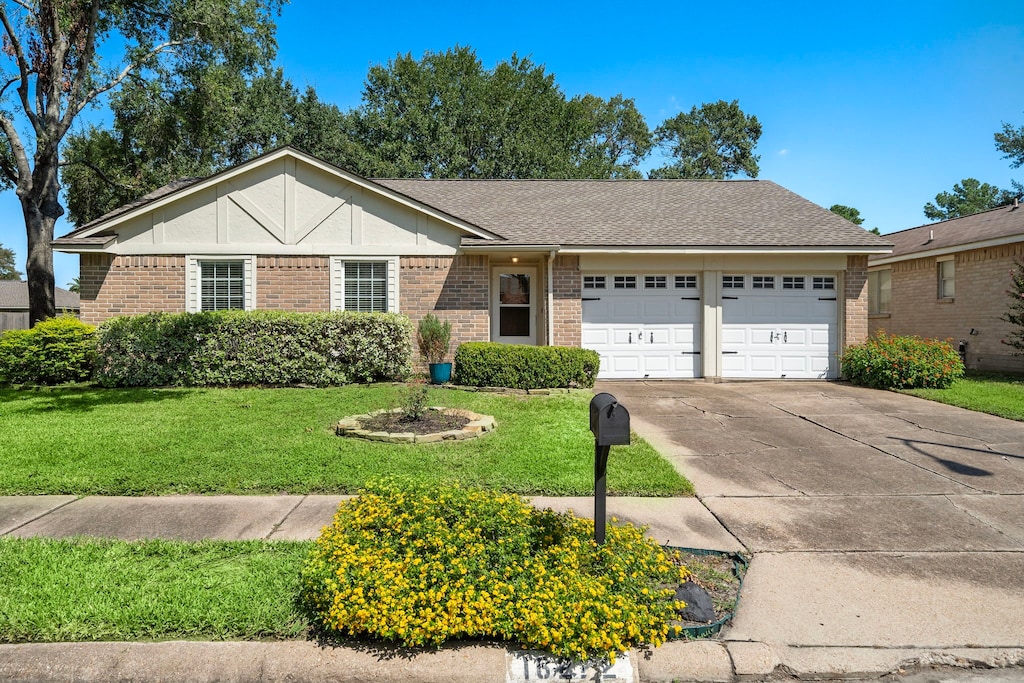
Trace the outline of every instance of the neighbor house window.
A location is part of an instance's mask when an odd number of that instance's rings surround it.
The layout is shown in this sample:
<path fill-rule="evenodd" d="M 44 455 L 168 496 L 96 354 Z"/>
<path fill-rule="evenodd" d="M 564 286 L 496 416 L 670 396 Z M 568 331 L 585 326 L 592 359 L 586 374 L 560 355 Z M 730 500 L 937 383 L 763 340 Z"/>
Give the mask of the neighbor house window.
<path fill-rule="evenodd" d="M 872 271 L 868 273 L 868 310 L 869 314 L 889 314 L 891 306 L 891 270 L 887 269 L 884 270 Z"/>
<path fill-rule="evenodd" d="M 387 262 L 379 261 L 345 261 L 344 266 L 344 310 L 363 312 L 388 312 L 387 270 Z"/>
<path fill-rule="evenodd" d="M 938 261 L 938 298 L 953 298 L 955 295 L 955 265 L 953 260 Z"/>

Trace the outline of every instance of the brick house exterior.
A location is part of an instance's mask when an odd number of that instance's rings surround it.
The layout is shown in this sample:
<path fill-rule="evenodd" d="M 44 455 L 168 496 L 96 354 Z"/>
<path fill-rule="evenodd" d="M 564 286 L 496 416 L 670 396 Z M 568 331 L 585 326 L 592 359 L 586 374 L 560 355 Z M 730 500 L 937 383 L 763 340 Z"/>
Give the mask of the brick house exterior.
<path fill-rule="evenodd" d="M 82 318 L 94 324 L 118 315 L 234 308 L 300 311 L 385 310 L 407 314 L 414 324 L 429 312 L 453 323 L 453 347 L 467 341 L 588 346 L 601 352 L 603 377 L 836 377 L 840 350 L 867 334 L 867 258 L 887 253 L 891 245 L 776 185 L 766 181 L 448 181 L 364 179 L 291 148 L 283 148 L 209 178 L 173 183 L 55 240 L 55 248 L 81 255 Z"/>
<path fill-rule="evenodd" d="M 1012 355 L 1013 349 L 1002 343 L 1012 329 L 1002 318 L 1009 308 L 1007 292 L 1011 284 L 1010 272 L 1016 262 L 1024 261 L 1024 208 L 1008 206 L 957 219 L 921 226 L 885 236 L 895 242 L 894 254 L 873 256 L 869 261 L 870 276 L 876 292 L 869 317 L 869 331 L 950 340 L 957 349 L 963 343 L 966 366 L 970 369 L 1024 372 L 1024 357 Z M 888 281 L 889 293 L 886 299 L 878 290 L 878 280 Z M 942 278 L 948 291 L 942 291 Z"/>

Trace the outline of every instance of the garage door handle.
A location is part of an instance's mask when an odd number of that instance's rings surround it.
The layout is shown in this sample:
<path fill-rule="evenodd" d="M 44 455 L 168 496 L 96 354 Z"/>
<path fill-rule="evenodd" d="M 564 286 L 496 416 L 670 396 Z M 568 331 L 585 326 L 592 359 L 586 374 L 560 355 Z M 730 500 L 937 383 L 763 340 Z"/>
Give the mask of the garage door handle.
<path fill-rule="evenodd" d="M 700 297 L 681 297 L 681 300 L 692 300 L 699 301 L 700 299 Z"/>
<path fill-rule="evenodd" d="M 769 342 L 772 343 L 774 342 L 774 331 L 770 332 L 770 337 Z"/>
<path fill-rule="evenodd" d="M 736 296 L 723 296 L 722 299 L 725 299 L 736 300 L 740 297 Z"/>
<path fill-rule="evenodd" d="M 702 353 L 699 351 L 684 351 L 679 353 L 681 353 L 681 355 L 699 355 Z"/>
<path fill-rule="evenodd" d="M 597 301 L 601 300 L 600 297 L 584 297 L 583 296 L 582 301 Z"/>
<path fill-rule="evenodd" d="M 632 332 L 629 332 L 628 337 L 628 343 L 631 344 L 632 344 Z"/>
<path fill-rule="evenodd" d="M 737 351 L 723 351 L 722 354 L 725 355 L 736 355 L 740 353 Z"/>
<path fill-rule="evenodd" d="M 835 301 L 838 299 L 835 297 L 819 297 L 818 300 L 825 301 Z"/>

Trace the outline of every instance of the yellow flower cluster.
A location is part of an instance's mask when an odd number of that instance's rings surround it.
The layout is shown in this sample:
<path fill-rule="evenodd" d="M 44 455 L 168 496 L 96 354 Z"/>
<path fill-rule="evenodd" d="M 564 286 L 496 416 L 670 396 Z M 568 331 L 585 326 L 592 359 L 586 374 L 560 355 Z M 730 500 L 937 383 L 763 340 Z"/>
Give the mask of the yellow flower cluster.
<path fill-rule="evenodd" d="M 371 635 L 409 646 L 439 645 L 449 639 L 498 638 L 577 660 L 611 657 L 637 644 L 661 645 L 667 637 L 670 620 L 681 603 L 674 601 L 674 588 L 686 579 L 687 572 L 633 526 L 609 528 L 604 547 L 593 543 L 593 522 L 547 510 L 537 511 L 519 496 L 452 486 L 442 489 L 417 488 L 386 482 L 372 485 L 358 497 L 343 503 L 316 543 L 303 572 L 303 597 L 326 631 L 342 635 Z"/>

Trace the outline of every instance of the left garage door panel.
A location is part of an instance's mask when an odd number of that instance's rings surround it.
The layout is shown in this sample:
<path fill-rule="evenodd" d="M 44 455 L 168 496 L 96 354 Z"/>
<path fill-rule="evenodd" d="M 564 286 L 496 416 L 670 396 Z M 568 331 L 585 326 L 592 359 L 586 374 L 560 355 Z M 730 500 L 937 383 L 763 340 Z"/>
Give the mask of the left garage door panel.
<path fill-rule="evenodd" d="M 661 276 L 654 282 L 663 288 L 645 287 L 645 278 L 641 276 L 589 276 L 584 281 L 583 304 L 582 346 L 597 351 L 601 357 L 600 378 L 691 378 L 700 376 L 700 308 L 699 293 L 692 287 L 677 287 L 674 276 Z M 692 285 L 692 280 L 684 277 L 679 281 L 684 285 Z M 614 288 L 616 278 L 620 287 Z M 603 288 L 593 287 L 603 283 Z"/>

